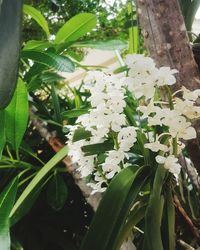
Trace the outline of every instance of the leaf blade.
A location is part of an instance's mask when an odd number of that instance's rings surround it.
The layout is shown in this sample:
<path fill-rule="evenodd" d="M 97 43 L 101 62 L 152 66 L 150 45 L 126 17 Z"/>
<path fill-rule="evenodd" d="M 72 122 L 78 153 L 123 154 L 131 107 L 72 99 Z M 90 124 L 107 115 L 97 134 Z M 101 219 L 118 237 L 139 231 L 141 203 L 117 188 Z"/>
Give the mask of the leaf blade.
<path fill-rule="evenodd" d="M 57 33 L 56 36 L 55 40 L 55 44 L 59 44 L 65 41 L 66 42 L 74 41 L 78 39 L 84 35 L 88 32 L 90 32 L 96 25 L 97 20 L 95 15 L 90 13 L 82 13 L 75 16 L 65 23 L 60 29 Z"/>
<path fill-rule="evenodd" d="M 25 200 L 34 190 L 37 186 L 46 176 L 54 167 L 57 163 L 58 163 L 67 155 L 68 151 L 68 147 L 66 146 L 65 146 L 55 155 L 51 158 L 49 162 L 46 163 L 44 167 L 40 170 L 25 189 L 21 195 L 17 200 L 10 214 L 10 218 L 13 219 L 18 210 Z"/>
<path fill-rule="evenodd" d="M 19 147 L 27 127 L 28 119 L 28 95 L 26 87 L 24 83 L 20 78 L 18 82 L 16 91 L 11 102 L 7 108 L 5 110 L 5 119 L 6 133 L 6 137 L 7 141 L 11 144 L 14 149 L 18 150 Z"/>
<path fill-rule="evenodd" d="M 35 20 L 38 24 L 45 32 L 47 36 L 48 39 L 50 35 L 48 24 L 46 20 L 43 15 L 42 15 L 40 11 L 39 11 L 35 8 L 29 5 L 24 4 L 23 7 L 23 12 L 28 15 Z"/>
<path fill-rule="evenodd" d="M 10 243 L 9 224 L 9 215 L 12 208 L 13 207 L 17 191 L 17 188 L 18 178 L 16 177 L 9 183 L 1 193 L 0 196 L 0 249 L 9 250 L 10 248 Z"/>
<path fill-rule="evenodd" d="M 38 63 L 46 66 L 51 69 L 53 68 L 54 69 L 58 71 L 69 72 L 73 72 L 75 68 L 74 63 L 67 57 L 58 55 L 51 52 L 40 51 L 36 50 L 23 50 L 21 53 L 21 57 L 24 58 L 30 59 Z"/>

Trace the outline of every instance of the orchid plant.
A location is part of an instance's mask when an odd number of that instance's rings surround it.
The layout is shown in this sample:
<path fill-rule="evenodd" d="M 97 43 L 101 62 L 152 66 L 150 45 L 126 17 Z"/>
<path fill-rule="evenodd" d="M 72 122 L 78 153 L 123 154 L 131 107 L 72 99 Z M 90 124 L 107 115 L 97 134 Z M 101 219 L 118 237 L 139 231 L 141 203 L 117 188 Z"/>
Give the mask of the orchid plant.
<path fill-rule="evenodd" d="M 183 87 L 177 91 L 171 94 L 170 86 L 176 83 L 175 74 L 179 74 L 177 70 L 166 67 L 157 68 L 152 58 L 139 54 L 127 55 L 125 62 L 128 70 L 126 76 L 121 74 L 117 75 L 113 75 L 98 71 L 89 72 L 85 81 L 86 83 L 85 88 L 89 91 L 91 95 L 89 99 L 91 105 L 88 114 L 80 115 L 68 136 L 70 152 L 69 153 L 74 162 L 78 163 L 80 172 L 82 177 L 88 177 L 89 181 L 88 186 L 93 187 L 92 195 L 96 192 L 104 192 L 111 179 L 124 168 L 132 164 L 136 164 L 142 157 L 144 164 L 154 164 L 161 165 L 171 173 L 177 177 L 180 172 L 181 167 L 178 161 L 178 156 L 184 150 L 186 141 L 196 137 L 196 131 L 192 126 L 192 122 L 200 117 L 200 107 L 195 106 L 195 102 L 200 95 L 200 90 L 191 91 Z M 162 100 L 162 93 L 164 89 L 167 94 L 166 100 Z M 77 135 L 81 130 L 83 135 L 77 138 Z M 152 155 L 154 158 L 152 162 Z"/>
<path fill-rule="evenodd" d="M 200 89 L 191 91 L 183 87 L 172 93 L 171 86 L 175 84 L 178 71 L 169 67 L 157 67 L 153 59 L 140 54 L 127 55 L 125 62 L 125 71 L 118 74 L 108 74 L 101 71 L 88 72 L 83 89 L 89 93 L 86 98 L 90 107 L 87 112 L 79 116 L 74 126 L 66 126 L 69 130 L 68 137 L 69 154 L 73 162 L 77 164 L 81 177 L 86 179 L 88 185 L 92 190 L 91 195 L 100 192 L 105 192 L 89 230 L 82 245 L 81 250 L 95 249 L 113 250 L 120 249 L 122 243 L 129 235 L 132 229 L 142 220 L 140 232 L 144 233 L 143 242 L 139 249 L 150 250 L 175 249 L 175 209 L 173 199 L 176 195 L 175 187 L 179 186 L 179 175 L 181 171 L 179 160 L 180 154 L 185 154 L 185 147 L 187 140 L 196 138 L 196 132 L 192 125 L 200 116 L 200 107 L 195 104 L 200 95 Z M 166 231 L 168 241 L 162 237 L 161 226 L 163 222 L 162 229 L 168 225 Z M 94 240 L 97 234 L 100 235 L 98 240 Z"/>

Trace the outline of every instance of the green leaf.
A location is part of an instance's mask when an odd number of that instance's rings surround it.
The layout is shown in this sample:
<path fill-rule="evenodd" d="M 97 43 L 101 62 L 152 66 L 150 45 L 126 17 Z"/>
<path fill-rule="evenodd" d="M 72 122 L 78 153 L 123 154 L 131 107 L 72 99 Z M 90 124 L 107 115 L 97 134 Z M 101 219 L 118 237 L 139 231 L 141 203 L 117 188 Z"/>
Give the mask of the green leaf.
<path fill-rule="evenodd" d="M 54 176 L 49 183 L 47 190 L 47 199 L 48 203 L 54 210 L 58 211 L 62 209 L 66 201 L 68 194 L 68 190 L 64 181 L 61 175 L 56 172 L 54 175 Z"/>
<path fill-rule="evenodd" d="M 143 250 L 163 250 L 163 245 L 161 235 L 161 223 L 163 210 L 164 200 L 162 193 L 162 189 L 165 177 L 166 177 L 167 171 L 163 166 L 158 166 L 155 176 L 152 193 L 151 194 L 149 203 L 145 217 L 145 233 L 144 246 Z"/>
<path fill-rule="evenodd" d="M 2 152 L 4 148 L 6 140 L 5 125 L 5 113 L 4 111 L 0 111 L 0 139 L 1 137 L 0 142 L 0 160 L 2 156 Z"/>
<path fill-rule="evenodd" d="M 5 117 L 6 135 L 7 141 L 11 144 L 13 148 L 17 150 L 19 147 L 27 127 L 28 117 L 28 96 L 26 87 L 24 83 L 21 79 L 19 79 L 16 91 L 9 106 L 5 109 Z"/>
<path fill-rule="evenodd" d="M 92 41 L 85 41 L 76 43 L 72 45 L 72 47 L 85 48 L 91 48 L 103 50 L 122 50 L 127 48 L 127 42 L 125 41 L 120 40 L 116 40 L 98 41 L 94 41 L 90 40 Z"/>
<path fill-rule="evenodd" d="M 91 132 L 86 130 L 83 128 L 78 128 L 74 133 L 73 138 L 73 142 L 75 142 L 81 140 L 90 138 L 92 136 Z"/>
<path fill-rule="evenodd" d="M 5 250 L 9 250 L 10 248 L 10 241 L 9 226 L 10 228 L 9 221 L 9 215 L 14 204 L 15 199 L 17 190 L 18 178 L 14 178 L 6 187 L 0 194 L 0 249 Z"/>
<path fill-rule="evenodd" d="M 55 166 L 57 164 L 67 155 L 68 151 L 68 148 L 69 147 L 65 146 L 57 153 L 52 157 L 50 161 L 45 164 L 42 168 L 32 180 L 17 200 L 11 212 L 10 217 L 12 219 L 17 215 L 18 211 L 23 204 L 30 195 L 34 192 L 44 179 Z"/>
<path fill-rule="evenodd" d="M 140 209 L 135 209 L 132 211 L 131 211 L 129 216 L 128 217 L 127 221 L 122 230 L 120 234 L 120 238 L 119 236 L 117 240 L 116 238 L 117 243 L 116 244 L 117 246 L 121 246 L 123 243 L 129 236 L 134 226 L 135 226 L 145 217 L 146 207 L 148 206 L 144 205 L 140 207 L 138 208 Z M 117 248 L 116 250 L 118 250 Z"/>
<path fill-rule="evenodd" d="M 68 119 L 72 118 L 76 118 L 84 114 L 88 113 L 88 109 L 73 109 L 75 110 L 70 110 L 62 112 L 61 114 L 63 118 L 67 118 Z"/>
<path fill-rule="evenodd" d="M 51 82 L 56 82 L 64 80 L 65 78 L 58 74 L 54 72 L 44 72 L 44 73 L 40 75 L 40 79 L 44 82 L 50 83 Z"/>
<path fill-rule="evenodd" d="M 119 238 L 133 204 L 134 204 L 139 192 L 145 183 L 148 175 L 149 169 L 148 167 L 142 167 L 137 170 L 134 166 L 123 169 L 119 174 L 115 176 L 109 185 L 101 201 L 88 232 L 84 240 L 80 249 L 81 250 L 95 249 L 96 250 L 117 250 L 120 246 L 116 244 L 119 242 Z"/>
<path fill-rule="evenodd" d="M 31 40 L 27 42 L 24 47 L 23 50 L 35 50 L 33 49 L 41 50 L 51 47 L 52 45 L 51 43 L 47 41 Z"/>
<path fill-rule="evenodd" d="M 33 18 L 45 32 L 47 36 L 48 39 L 50 35 L 48 24 L 46 20 L 43 15 L 42 15 L 40 11 L 39 11 L 33 7 L 29 5 L 24 4 L 23 7 L 23 12 L 28 15 L 32 17 L 30 18 Z"/>
<path fill-rule="evenodd" d="M 48 179 L 43 182 L 42 183 L 38 188 L 33 190 L 30 194 L 20 206 L 17 211 L 14 215 L 10 220 L 11 227 L 12 226 L 15 224 L 29 212 L 33 205 L 36 201 L 42 190 L 42 189 L 46 184 L 52 176 L 51 175 Z"/>
<path fill-rule="evenodd" d="M 110 141 L 106 141 L 102 143 L 101 143 L 86 145 L 81 147 L 82 151 L 84 152 L 86 156 L 93 155 L 97 154 L 104 153 L 107 151 L 114 149 L 114 143 Z"/>
<path fill-rule="evenodd" d="M 51 69 L 54 69 L 58 71 L 69 72 L 73 72 L 75 68 L 74 63 L 67 57 L 58 55 L 51 52 L 47 52 L 34 50 L 23 50 L 21 53 L 21 57 L 24 58 L 30 59 L 38 63 L 46 66 Z"/>
<path fill-rule="evenodd" d="M 167 208 L 167 213 L 168 223 L 167 221 L 168 227 L 168 242 L 169 250 L 174 250 L 176 248 L 175 243 L 175 209 L 173 201 L 173 198 L 171 190 L 167 190 L 166 198 Z"/>
<path fill-rule="evenodd" d="M 122 66 L 118 68 L 113 71 L 114 74 L 118 74 L 123 72 L 128 71 L 128 67 L 126 66 Z"/>
<path fill-rule="evenodd" d="M 82 13 L 75 16 L 65 23 L 56 34 L 55 43 L 58 44 L 65 42 L 75 41 L 77 40 L 88 33 L 89 32 L 94 28 L 95 28 L 97 20 L 96 17 L 96 15 L 89 13 Z"/>
<path fill-rule="evenodd" d="M 192 30 L 192 26 L 195 16 L 196 13 L 200 5 L 200 0 L 192 0 L 194 1 L 188 0 L 181 0 L 179 1 L 181 6 L 182 12 L 184 19 L 187 31 L 191 31 Z"/>
<path fill-rule="evenodd" d="M 1 4 L 0 19 L 0 35 L 1 33 L 0 40 L 0 77 L 0 109 L 5 108 L 11 100 L 16 87 L 18 70 L 18 66 L 20 50 L 21 46 L 20 42 L 21 32 L 21 18 L 22 0 L 12 1 L 7 1 L 3 0 Z"/>
<path fill-rule="evenodd" d="M 54 118 L 57 123 L 61 124 L 62 122 L 62 118 L 60 110 L 60 105 L 59 98 L 56 92 L 55 88 L 54 83 L 51 83 L 51 94 L 53 107 L 54 113 Z"/>

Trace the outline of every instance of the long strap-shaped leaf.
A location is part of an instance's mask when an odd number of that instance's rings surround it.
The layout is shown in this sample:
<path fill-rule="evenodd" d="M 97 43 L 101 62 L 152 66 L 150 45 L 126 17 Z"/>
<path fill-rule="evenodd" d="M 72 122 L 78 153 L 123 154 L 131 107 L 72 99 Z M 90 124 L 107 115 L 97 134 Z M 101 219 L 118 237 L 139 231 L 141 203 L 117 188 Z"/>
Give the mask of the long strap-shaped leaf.
<path fill-rule="evenodd" d="M 12 180 L 0 194 L 0 249 L 3 250 L 9 250 L 10 248 L 10 243 L 9 224 L 9 215 L 12 208 L 14 204 L 16 194 L 17 190 L 17 187 L 18 179 L 16 178 Z"/>
<path fill-rule="evenodd" d="M 17 78 L 18 69 L 18 65 L 20 46 L 21 22 L 21 18 L 22 0 L 3 0 L 1 5 L 0 16 L 0 109 L 4 108 L 8 104 L 11 99 L 15 89 Z"/>
<path fill-rule="evenodd" d="M 25 189 L 21 195 L 16 202 L 10 214 L 10 218 L 13 220 L 15 220 L 15 218 L 14 218 L 24 201 L 32 194 L 41 182 L 55 166 L 57 164 L 67 155 L 68 151 L 68 149 L 66 145 L 64 148 L 63 148 L 48 162 L 46 164 L 37 174 Z"/>
<path fill-rule="evenodd" d="M 159 166 L 157 169 L 155 176 L 152 193 L 151 194 L 150 199 L 145 218 L 145 233 L 144 246 L 143 250 L 163 250 L 163 245 L 161 235 L 161 223 L 163 211 L 164 199 L 162 193 L 161 195 L 164 180 L 166 176 L 167 172 L 167 171 L 163 166 Z"/>
<path fill-rule="evenodd" d="M 124 225 L 127 217 L 127 212 L 130 211 L 130 204 L 133 204 L 137 195 L 145 181 L 146 177 L 148 174 L 148 167 L 143 167 L 136 171 L 134 167 L 128 167 L 121 171 L 111 182 L 107 190 L 102 199 L 98 209 L 94 217 L 93 221 L 80 249 L 83 250 L 88 250 L 92 249 L 99 250 L 111 250 L 116 249 L 116 244 L 117 236 L 120 235 L 121 229 Z"/>

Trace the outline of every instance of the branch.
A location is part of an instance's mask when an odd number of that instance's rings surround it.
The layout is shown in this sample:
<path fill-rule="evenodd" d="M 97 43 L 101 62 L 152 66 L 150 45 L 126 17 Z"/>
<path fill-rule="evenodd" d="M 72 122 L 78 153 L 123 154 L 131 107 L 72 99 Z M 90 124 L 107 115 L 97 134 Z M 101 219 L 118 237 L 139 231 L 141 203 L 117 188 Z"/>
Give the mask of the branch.
<path fill-rule="evenodd" d="M 191 220 L 182 206 L 176 195 L 174 195 L 174 202 L 175 206 L 184 219 L 186 223 L 189 227 L 191 231 L 198 241 L 199 243 L 200 241 L 200 232 L 198 228 L 193 224 L 192 220 Z"/>

